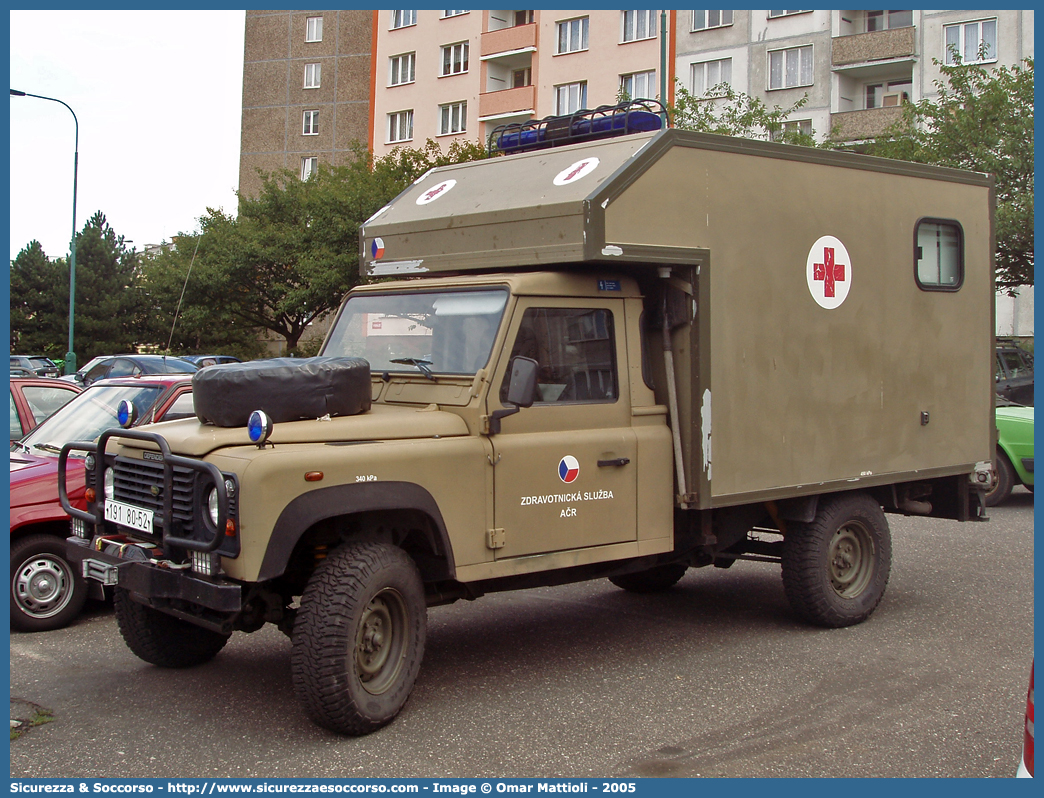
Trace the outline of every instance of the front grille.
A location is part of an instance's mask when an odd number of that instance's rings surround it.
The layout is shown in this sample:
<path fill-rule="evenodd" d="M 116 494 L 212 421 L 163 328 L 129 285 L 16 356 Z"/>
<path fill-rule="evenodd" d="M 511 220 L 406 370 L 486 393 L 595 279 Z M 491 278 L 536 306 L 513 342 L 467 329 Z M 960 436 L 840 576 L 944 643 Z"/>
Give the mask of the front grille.
<path fill-rule="evenodd" d="M 202 530 L 200 535 L 194 534 L 205 509 L 206 496 L 196 492 L 196 471 L 182 466 L 173 466 L 173 487 L 172 520 L 170 524 L 164 516 L 163 483 L 163 463 L 117 457 L 114 464 L 114 500 L 154 511 L 153 526 L 158 543 L 161 529 L 180 537 L 204 539 L 210 535 L 210 531 Z M 236 518 L 236 496 L 229 496 L 229 518 Z"/>

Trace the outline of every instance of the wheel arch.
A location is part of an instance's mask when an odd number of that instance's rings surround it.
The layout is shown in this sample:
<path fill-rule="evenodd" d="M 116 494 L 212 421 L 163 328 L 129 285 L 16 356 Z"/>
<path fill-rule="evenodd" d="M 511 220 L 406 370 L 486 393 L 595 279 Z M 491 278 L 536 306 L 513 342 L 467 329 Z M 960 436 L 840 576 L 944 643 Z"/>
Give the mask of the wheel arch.
<path fill-rule="evenodd" d="M 369 522 L 381 517 L 395 519 L 422 519 L 427 525 L 425 545 L 430 556 L 414 557 L 426 582 L 455 578 L 455 563 L 444 519 L 434 498 L 425 488 L 414 483 L 390 481 L 341 485 L 321 488 L 299 496 L 284 508 L 276 522 L 257 579 L 263 581 L 280 577 L 285 573 L 299 544 L 309 531 L 326 522 L 354 519 Z"/>

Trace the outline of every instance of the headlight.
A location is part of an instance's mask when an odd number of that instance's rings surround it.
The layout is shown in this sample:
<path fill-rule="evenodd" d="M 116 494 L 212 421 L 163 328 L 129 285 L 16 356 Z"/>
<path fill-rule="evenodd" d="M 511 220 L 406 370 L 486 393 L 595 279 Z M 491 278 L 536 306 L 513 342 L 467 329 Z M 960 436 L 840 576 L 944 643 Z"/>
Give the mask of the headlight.
<path fill-rule="evenodd" d="M 208 496 L 208 507 L 209 515 L 212 525 L 217 528 L 219 510 L 218 505 L 218 493 L 216 487 L 212 487 Z"/>
<path fill-rule="evenodd" d="M 113 468 L 109 467 L 104 471 L 104 494 L 107 499 L 114 499 L 114 485 L 115 477 Z"/>

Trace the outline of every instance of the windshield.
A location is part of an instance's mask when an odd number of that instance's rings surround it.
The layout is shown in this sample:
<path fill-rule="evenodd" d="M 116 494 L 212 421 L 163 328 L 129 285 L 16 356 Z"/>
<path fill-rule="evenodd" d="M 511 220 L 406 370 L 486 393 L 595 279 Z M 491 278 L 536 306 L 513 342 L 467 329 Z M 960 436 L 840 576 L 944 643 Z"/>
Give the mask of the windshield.
<path fill-rule="evenodd" d="M 488 290 L 444 292 L 415 292 L 379 295 L 360 295 L 349 299 L 330 334 L 322 355 L 360 357 L 368 361 L 373 372 L 395 371 L 472 375 L 487 364 L 507 300 L 507 290 Z"/>
<path fill-rule="evenodd" d="M 25 450 L 37 454 L 57 454 L 65 443 L 72 441 L 93 441 L 106 429 L 118 427 L 117 409 L 121 401 L 125 399 L 133 403 L 138 418 L 142 418 L 165 390 L 165 386 L 95 386 L 85 390 L 43 422 L 12 448 Z"/>

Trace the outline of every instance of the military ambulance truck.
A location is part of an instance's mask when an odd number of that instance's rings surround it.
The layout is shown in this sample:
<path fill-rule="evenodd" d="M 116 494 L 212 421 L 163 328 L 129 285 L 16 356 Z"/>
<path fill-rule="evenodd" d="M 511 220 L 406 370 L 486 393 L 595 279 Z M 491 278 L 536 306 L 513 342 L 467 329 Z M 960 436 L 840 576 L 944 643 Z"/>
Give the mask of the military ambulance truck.
<path fill-rule="evenodd" d="M 369 219 L 360 231 L 361 267 L 370 280 L 345 297 L 317 358 L 215 366 L 194 376 L 197 418 L 104 433 L 98 441 L 69 444 L 62 456 L 87 456 L 88 510 L 64 506 L 74 520 L 67 548 L 78 574 L 114 586 L 120 633 L 137 656 L 160 667 L 188 667 L 214 658 L 232 634 L 275 624 L 292 638 L 293 689 L 313 721 L 343 734 L 364 734 L 392 721 L 407 700 L 424 656 L 427 607 L 499 591 L 598 579 L 635 593 L 669 589 L 691 568 L 755 560 L 781 563 L 783 587 L 795 614 L 814 625 L 840 627 L 865 621 L 882 601 L 891 568 L 889 513 L 983 522 L 993 445 L 992 181 L 984 175 L 804 148 L 663 129 L 552 145 L 537 135 L 534 149 L 432 170 Z"/>

